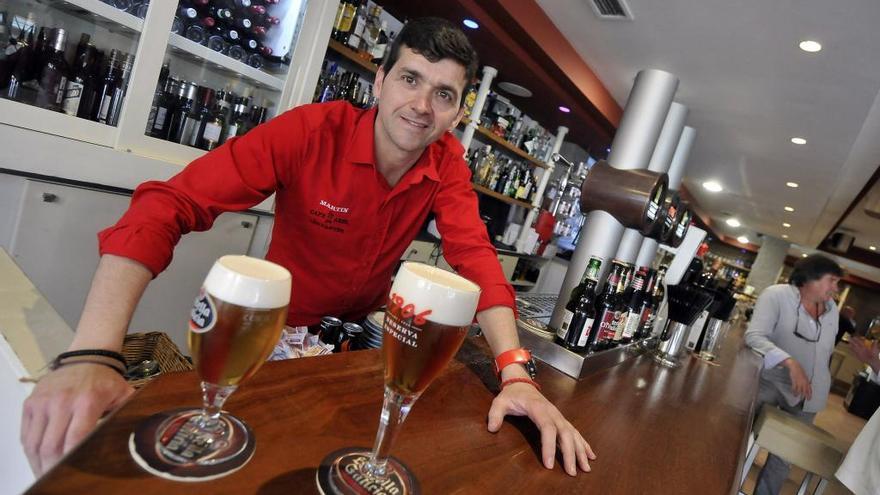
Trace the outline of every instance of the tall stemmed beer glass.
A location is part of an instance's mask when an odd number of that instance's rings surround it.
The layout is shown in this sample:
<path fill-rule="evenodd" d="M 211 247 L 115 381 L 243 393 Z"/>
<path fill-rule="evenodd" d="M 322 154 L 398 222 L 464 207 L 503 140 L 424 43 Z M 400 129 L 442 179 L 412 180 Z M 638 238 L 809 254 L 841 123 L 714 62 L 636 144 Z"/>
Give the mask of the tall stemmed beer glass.
<path fill-rule="evenodd" d="M 463 342 L 475 314 L 481 289 L 475 284 L 457 275 L 432 266 L 407 261 L 398 271 L 391 290 L 383 325 L 384 330 L 383 345 L 385 393 L 379 428 L 373 450 L 350 448 L 331 453 L 323 461 L 318 473 L 318 486 L 325 494 L 372 493 L 379 489 L 386 493 L 410 494 L 418 492 L 418 485 L 411 473 L 400 461 L 390 457 L 390 450 L 411 408 L 418 398 L 455 355 Z"/>
<path fill-rule="evenodd" d="M 226 399 L 265 362 L 279 338 L 286 319 L 291 287 L 291 274 L 280 265 L 254 258 L 230 255 L 219 258 L 210 270 L 196 299 L 190 316 L 188 340 L 194 366 L 201 379 L 203 407 L 175 410 L 154 415 L 139 425 L 130 440 L 130 449 L 136 461 L 151 473 L 167 478 L 191 481 L 216 478 L 237 470 L 249 461 L 255 446 L 253 434 L 242 420 L 222 411 Z"/>

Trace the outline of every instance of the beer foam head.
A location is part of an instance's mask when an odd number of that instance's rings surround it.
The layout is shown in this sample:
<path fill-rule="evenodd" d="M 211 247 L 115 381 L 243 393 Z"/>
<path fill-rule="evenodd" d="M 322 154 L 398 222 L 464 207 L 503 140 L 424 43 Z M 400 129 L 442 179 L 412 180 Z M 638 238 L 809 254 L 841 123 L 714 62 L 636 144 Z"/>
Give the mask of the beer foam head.
<path fill-rule="evenodd" d="M 480 295 L 480 287 L 468 280 L 454 273 L 432 266 L 405 261 L 401 266 L 396 275 L 392 288 L 392 292 L 403 298 L 406 304 L 414 304 L 416 314 L 430 309 L 431 313 L 425 318 L 435 323 L 454 326 L 464 326 L 472 323 Z"/>
<path fill-rule="evenodd" d="M 291 288 L 291 276 L 288 270 L 274 263 L 260 259 L 238 255 L 228 255 L 220 258 L 213 265 L 204 283 L 205 290 L 213 296 L 223 301 L 245 307 L 259 309 L 271 309 L 289 305 Z"/>

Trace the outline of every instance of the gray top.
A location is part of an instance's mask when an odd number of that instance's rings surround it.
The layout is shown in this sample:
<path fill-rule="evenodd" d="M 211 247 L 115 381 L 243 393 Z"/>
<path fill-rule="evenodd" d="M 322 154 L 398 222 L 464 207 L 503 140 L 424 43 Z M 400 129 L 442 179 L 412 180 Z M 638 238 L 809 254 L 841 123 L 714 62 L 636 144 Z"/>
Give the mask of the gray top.
<path fill-rule="evenodd" d="M 790 357 L 797 361 L 810 379 L 812 390 L 812 398 L 804 402 L 803 408 L 804 412 L 818 412 L 825 407 L 831 384 L 829 361 L 834 348 L 838 325 L 838 308 L 833 302 L 826 303 L 826 309 L 817 322 L 806 311 L 801 303 L 799 290 L 794 285 L 778 284 L 766 288 L 758 299 L 745 338 L 746 344 L 764 357 L 764 367 L 761 378 L 776 387 L 791 406 L 797 405 L 803 398 L 794 395 L 788 370 L 781 362 Z M 795 329 L 802 337 L 796 336 Z"/>

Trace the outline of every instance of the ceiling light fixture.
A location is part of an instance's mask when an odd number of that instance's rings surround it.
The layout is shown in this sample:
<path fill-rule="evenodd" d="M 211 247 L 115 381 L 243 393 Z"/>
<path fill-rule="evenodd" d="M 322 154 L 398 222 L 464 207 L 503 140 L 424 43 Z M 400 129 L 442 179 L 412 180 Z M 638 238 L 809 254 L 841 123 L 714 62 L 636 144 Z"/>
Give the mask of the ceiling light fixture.
<path fill-rule="evenodd" d="M 572 111 L 568 107 L 560 105 L 558 108 L 561 112 L 565 113 L 569 113 Z"/>
<path fill-rule="evenodd" d="M 790 141 L 794 144 L 799 145 L 803 145 L 807 142 L 805 138 L 799 137 L 792 137 Z"/>
<path fill-rule="evenodd" d="M 477 29 L 479 28 L 479 24 L 475 21 L 467 18 L 463 20 L 463 22 L 464 26 L 471 29 Z"/>
<path fill-rule="evenodd" d="M 783 239 L 787 239 L 790 237 L 786 234 L 783 234 L 782 237 Z"/>
<path fill-rule="evenodd" d="M 749 244 L 750 241 L 749 240 L 746 236 L 739 236 L 738 238 L 737 236 L 737 241 L 743 244 Z"/>
<path fill-rule="evenodd" d="M 783 225 L 783 227 L 790 228 L 792 224 L 785 222 L 781 225 Z"/>
<path fill-rule="evenodd" d="M 804 258 L 805 258 L 809 255 L 807 253 L 803 253 L 802 256 Z"/>
<path fill-rule="evenodd" d="M 711 192 L 720 192 L 724 189 L 723 188 L 719 182 L 712 180 L 708 181 L 707 181 L 702 184 L 705 189 Z"/>
<path fill-rule="evenodd" d="M 732 227 L 740 227 L 741 225 L 740 221 L 738 219 L 734 218 L 730 218 L 726 220 L 727 225 L 731 226 Z"/>
<path fill-rule="evenodd" d="M 870 250 L 875 251 L 877 250 L 876 246 L 871 245 L 870 247 L 869 245 L 869 248 Z"/>
<path fill-rule="evenodd" d="M 794 212 L 794 208 L 790 206 L 785 206 L 784 209 L 785 211 L 790 212 Z"/>
<path fill-rule="evenodd" d="M 806 52 L 813 53 L 819 52 L 822 48 L 821 44 L 813 40 L 804 40 L 799 43 L 799 48 Z"/>
<path fill-rule="evenodd" d="M 786 182 L 786 186 L 792 188 L 798 188 L 799 186 L 799 184 L 795 182 Z"/>

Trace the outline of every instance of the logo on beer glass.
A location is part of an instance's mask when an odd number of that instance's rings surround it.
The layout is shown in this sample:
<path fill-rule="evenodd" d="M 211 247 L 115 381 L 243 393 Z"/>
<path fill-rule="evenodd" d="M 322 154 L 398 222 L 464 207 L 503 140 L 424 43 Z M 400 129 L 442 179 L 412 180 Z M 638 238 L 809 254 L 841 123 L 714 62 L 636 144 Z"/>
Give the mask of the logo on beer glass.
<path fill-rule="evenodd" d="M 216 322 L 216 307 L 214 302 L 209 293 L 202 287 L 197 298 L 195 299 L 193 307 L 191 311 L 189 327 L 192 332 L 199 333 L 204 333 L 210 331 L 214 326 Z"/>
<path fill-rule="evenodd" d="M 385 331 L 400 342 L 410 347 L 414 348 L 418 348 L 418 336 L 417 331 L 421 331 L 423 326 L 427 321 L 427 316 L 433 312 L 430 309 L 418 312 L 414 305 L 405 301 L 403 297 L 393 291 L 389 297 L 384 326 Z"/>

